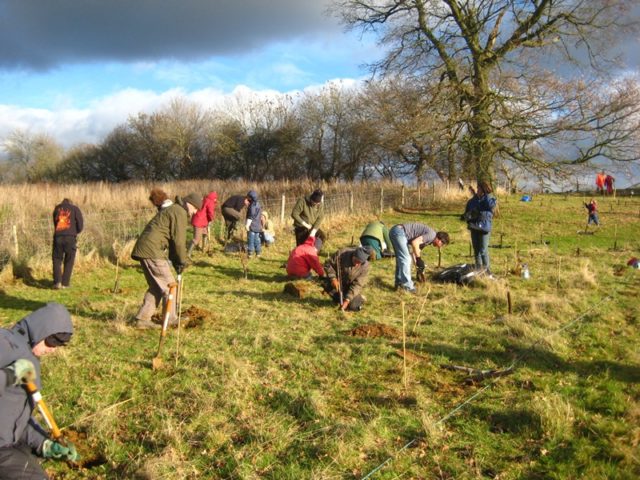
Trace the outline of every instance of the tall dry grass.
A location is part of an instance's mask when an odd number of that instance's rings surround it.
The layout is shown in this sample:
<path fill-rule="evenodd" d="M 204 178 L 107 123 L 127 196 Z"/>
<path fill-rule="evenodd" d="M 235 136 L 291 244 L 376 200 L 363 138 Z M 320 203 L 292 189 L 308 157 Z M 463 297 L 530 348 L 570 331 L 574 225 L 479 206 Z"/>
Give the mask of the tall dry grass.
<path fill-rule="evenodd" d="M 51 215 L 54 206 L 67 197 L 81 208 L 85 221 L 85 230 L 79 238 L 79 261 L 94 259 L 98 261 L 107 258 L 115 261 L 137 236 L 155 212 L 147 198 L 151 187 L 162 187 L 172 198 L 177 195 L 183 196 L 191 192 L 204 195 L 214 190 L 218 195 L 218 212 L 216 217 L 220 219 L 220 204 L 231 195 L 244 194 L 251 189 L 257 189 L 264 209 L 268 211 L 279 229 L 289 228 L 291 224 L 290 213 L 297 199 L 320 187 L 325 193 L 325 211 L 328 218 L 346 216 L 368 215 L 401 206 L 410 207 L 436 206 L 465 198 L 468 193 L 441 183 L 431 183 L 419 189 L 404 187 L 400 183 L 386 182 L 331 183 L 306 180 L 260 182 L 205 180 L 192 180 L 169 183 L 155 182 L 135 182 L 118 184 L 98 183 L 65 185 L 47 184 L 0 185 L 0 268 L 20 258 L 27 258 L 32 266 L 49 265 L 51 239 L 53 234 Z M 219 234 L 221 225 L 214 227 L 214 236 Z"/>

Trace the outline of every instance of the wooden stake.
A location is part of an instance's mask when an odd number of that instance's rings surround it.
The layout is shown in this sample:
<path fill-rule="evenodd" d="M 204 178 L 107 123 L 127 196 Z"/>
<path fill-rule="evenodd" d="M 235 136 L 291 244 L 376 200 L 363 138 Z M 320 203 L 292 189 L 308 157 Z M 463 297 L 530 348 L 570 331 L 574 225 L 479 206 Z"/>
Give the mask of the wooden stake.
<path fill-rule="evenodd" d="M 511 315 L 512 313 L 512 300 L 511 293 L 508 289 L 507 292 L 507 298 L 508 310 L 508 314 Z"/>
<path fill-rule="evenodd" d="M 403 337 L 403 380 L 405 391 L 407 388 L 407 377 L 406 354 L 406 339 L 405 316 L 405 303 L 401 301 L 402 315 Z"/>

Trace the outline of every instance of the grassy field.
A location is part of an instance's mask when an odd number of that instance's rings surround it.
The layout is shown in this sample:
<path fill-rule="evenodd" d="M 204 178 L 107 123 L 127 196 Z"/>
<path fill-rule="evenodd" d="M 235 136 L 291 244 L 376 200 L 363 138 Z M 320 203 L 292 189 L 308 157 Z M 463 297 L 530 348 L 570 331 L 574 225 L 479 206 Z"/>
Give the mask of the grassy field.
<path fill-rule="evenodd" d="M 357 314 L 339 313 L 314 283 L 308 283 L 308 295 L 300 300 L 282 293 L 286 278 L 282 266 L 292 245 L 292 233 L 281 231 L 276 245 L 248 262 L 246 277 L 240 255 L 225 255 L 215 243 L 209 253 L 197 252 L 185 274 L 183 311 L 204 315 L 202 325 L 171 331 L 165 346 L 163 369 L 154 372 L 150 365 L 159 341 L 157 331 L 137 331 L 130 324 L 147 284 L 134 261 L 119 265 L 119 292 L 114 294 L 115 265 L 98 260 L 80 259 L 69 290 L 50 290 L 50 270 L 34 268 L 32 280 L 13 279 L 8 272 L 1 276 L 0 323 L 7 327 L 46 301 L 60 301 L 72 311 L 77 332 L 70 347 L 43 362 L 43 394 L 67 435 L 77 438 L 88 462 L 82 470 L 51 461 L 44 466 L 57 479 L 349 479 L 354 478 L 401 479 L 634 479 L 640 477 L 640 271 L 625 267 L 628 258 L 640 255 L 640 200 L 606 198 L 600 201 L 601 229 L 592 235 L 581 234 L 587 216 L 580 197 L 538 196 L 526 204 L 514 196 L 501 198 L 490 249 L 496 281 L 482 281 L 470 287 L 432 283 L 420 284 L 418 296 L 393 291 L 393 259 L 373 263 L 365 309 Z M 382 219 L 389 224 L 416 220 L 450 232 L 453 243 L 442 251 L 442 266 L 470 261 L 467 227 L 458 219 L 464 204 L 458 203 L 413 213 L 387 211 Z M 347 245 L 373 217 L 339 217 L 330 219 L 328 251 Z M 514 366 L 510 375 L 469 382 L 465 372 L 443 368 L 449 365 L 498 370 Z M 528 281 L 510 272 L 520 263 L 528 263 L 532 276 Z M 428 246 L 424 256 L 429 270 L 436 271 L 437 250 Z M 508 313 L 507 294 L 512 298 L 512 312 Z M 385 328 L 366 328 L 381 323 Z"/>

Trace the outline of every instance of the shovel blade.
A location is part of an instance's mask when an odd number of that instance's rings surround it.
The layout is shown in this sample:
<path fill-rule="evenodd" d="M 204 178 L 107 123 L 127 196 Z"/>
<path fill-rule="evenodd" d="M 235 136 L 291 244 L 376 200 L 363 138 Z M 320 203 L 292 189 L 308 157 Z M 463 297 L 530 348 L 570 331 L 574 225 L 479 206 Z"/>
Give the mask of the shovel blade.
<path fill-rule="evenodd" d="M 154 370 L 158 370 L 162 368 L 162 359 L 159 357 L 154 357 L 152 360 L 152 369 Z"/>

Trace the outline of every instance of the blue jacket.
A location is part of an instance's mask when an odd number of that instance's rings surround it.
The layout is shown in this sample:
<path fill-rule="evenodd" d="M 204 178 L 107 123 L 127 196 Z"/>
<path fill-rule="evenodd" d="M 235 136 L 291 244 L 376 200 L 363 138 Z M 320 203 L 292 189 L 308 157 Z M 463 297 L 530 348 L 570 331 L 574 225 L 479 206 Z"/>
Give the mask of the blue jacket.
<path fill-rule="evenodd" d="M 489 233 L 492 228 L 493 210 L 495 209 L 497 202 L 496 198 L 492 195 L 485 195 L 481 198 L 475 195 L 467 202 L 465 209 L 465 218 L 467 219 L 468 229 L 473 230 L 480 231 L 484 233 Z"/>
<path fill-rule="evenodd" d="M 262 208 L 258 199 L 257 191 L 252 190 L 248 192 L 247 196 L 250 200 L 250 203 L 247 209 L 247 214 L 246 219 L 251 221 L 249 229 L 252 232 L 262 232 L 262 228 L 261 217 Z"/>

